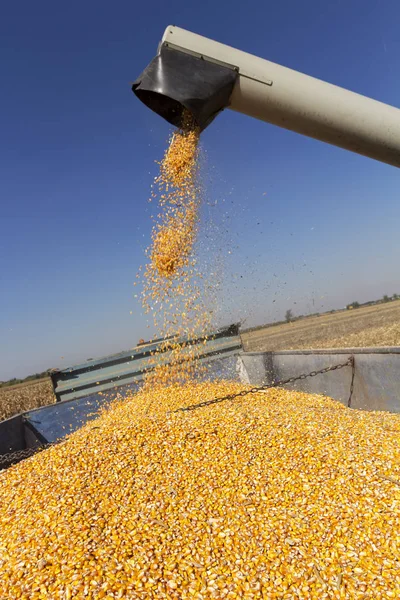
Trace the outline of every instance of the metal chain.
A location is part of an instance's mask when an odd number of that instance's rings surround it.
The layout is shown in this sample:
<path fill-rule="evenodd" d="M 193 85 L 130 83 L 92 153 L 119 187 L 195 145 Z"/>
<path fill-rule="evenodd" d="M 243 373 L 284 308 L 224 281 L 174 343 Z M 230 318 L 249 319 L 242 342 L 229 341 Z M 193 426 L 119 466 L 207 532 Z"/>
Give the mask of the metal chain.
<path fill-rule="evenodd" d="M 349 407 L 351 406 L 351 402 L 354 389 L 355 373 L 355 360 L 353 355 L 351 358 L 352 373 L 351 380 L 349 397 L 347 405 Z"/>
<path fill-rule="evenodd" d="M 327 367 L 317 371 L 312 371 L 309 373 L 291 377 L 285 380 L 279 380 L 269 384 L 255 387 L 232 394 L 184 407 L 171 411 L 174 413 L 192 411 L 197 409 L 248 395 L 269 389 L 282 386 L 332 371 L 338 370 L 348 366 L 352 366 L 352 375 L 350 391 L 350 396 L 348 402 L 348 406 L 350 406 L 351 398 L 353 393 L 355 368 L 354 357 L 352 356 L 344 363 L 338 364 L 333 366 Z M 2 455 L 0 455 L 0 470 L 29 457 L 56 444 L 57 442 L 53 442 L 41 446 L 28 448 Z"/>
<path fill-rule="evenodd" d="M 31 447 L 17 451 L 2 455 L 0 455 L 0 470 L 7 466 L 21 461 L 55 444 L 52 443 L 41 445 L 42 446 Z"/>
<path fill-rule="evenodd" d="M 332 371 L 334 371 L 351 365 L 354 369 L 354 357 L 352 356 L 344 363 L 338 364 L 333 366 L 327 367 L 317 371 L 312 371 L 309 373 L 291 377 L 285 380 L 281 380 L 268 384 L 251 388 L 246 390 L 210 400 L 205 401 L 185 407 L 182 407 L 173 411 L 173 413 L 190 411 L 222 402 L 228 400 L 232 400 L 236 398 L 245 396 L 249 394 L 255 393 L 272 388 L 278 387 L 292 383 Z M 352 383 L 354 383 L 354 379 L 353 377 Z"/>

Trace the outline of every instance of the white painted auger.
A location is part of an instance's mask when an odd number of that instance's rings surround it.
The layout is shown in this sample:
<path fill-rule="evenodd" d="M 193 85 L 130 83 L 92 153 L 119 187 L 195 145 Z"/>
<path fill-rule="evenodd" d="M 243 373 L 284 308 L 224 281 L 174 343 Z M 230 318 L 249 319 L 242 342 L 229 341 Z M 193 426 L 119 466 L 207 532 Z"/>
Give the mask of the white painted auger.
<path fill-rule="evenodd" d="M 160 43 L 157 55 L 132 86 L 133 91 L 148 106 L 176 126 L 182 126 L 182 115 L 185 108 L 191 115 L 202 131 L 225 107 L 233 110 L 400 168 L 400 109 L 295 71 L 174 26 L 168 26 Z"/>

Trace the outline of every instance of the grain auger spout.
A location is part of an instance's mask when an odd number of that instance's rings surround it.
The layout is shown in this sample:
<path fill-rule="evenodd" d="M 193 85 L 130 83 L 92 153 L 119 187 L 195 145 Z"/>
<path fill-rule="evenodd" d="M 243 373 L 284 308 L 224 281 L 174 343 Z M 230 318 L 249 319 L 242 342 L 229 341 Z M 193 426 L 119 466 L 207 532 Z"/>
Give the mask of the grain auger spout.
<path fill-rule="evenodd" d="M 256 118 L 400 168 L 400 110 L 394 107 L 314 78 L 174 26 L 168 26 L 165 31 L 156 56 L 131 87 L 142 102 L 175 126 L 182 126 L 182 118 L 187 110 L 199 128 L 203 131 L 225 107 Z"/>

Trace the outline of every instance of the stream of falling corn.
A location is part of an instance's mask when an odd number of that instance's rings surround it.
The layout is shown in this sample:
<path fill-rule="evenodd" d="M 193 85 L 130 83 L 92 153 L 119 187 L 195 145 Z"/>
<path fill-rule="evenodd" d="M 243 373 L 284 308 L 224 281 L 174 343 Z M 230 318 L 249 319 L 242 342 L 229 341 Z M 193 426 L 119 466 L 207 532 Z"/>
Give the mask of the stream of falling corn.
<path fill-rule="evenodd" d="M 152 200 L 158 200 L 160 209 L 153 228 L 151 245 L 147 252 L 149 260 L 144 273 L 142 301 L 147 314 L 151 314 L 157 336 L 165 339 L 155 353 L 153 363 L 154 370 L 147 375 L 146 384 L 152 387 L 159 385 L 169 385 L 173 382 L 185 383 L 192 380 L 205 368 L 197 359 L 201 353 L 202 346 L 207 340 L 207 334 L 211 325 L 210 313 L 205 304 L 206 285 L 198 268 L 194 249 L 199 223 L 199 213 L 202 194 L 199 179 L 199 129 L 193 125 L 190 115 L 184 115 L 182 128 L 172 134 L 168 148 L 159 166 L 160 171 L 154 182 Z M 168 365 L 162 358 L 168 349 Z M 194 344 L 189 343 L 192 339 L 203 340 Z"/>
<path fill-rule="evenodd" d="M 156 184 L 162 208 L 154 230 L 145 277 L 144 302 L 160 333 L 172 336 L 166 344 L 172 349 L 172 366 L 160 365 L 161 354 L 153 357 L 155 368 L 143 389 L 133 396 L 117 400 L 97 418 L 56 445 L 0 473 L 0 600 L 143 599 L 199 600 L 220 599 L 323 600 L 400 599 L 400 415 L 352 410 L 329 398 L 285 390 L 274 389 L 184 413 L 173 410 L 247 388 L 233 381 L 202 381 L 196 380 L 199 346 L 187 347 L 177 343 L 176 337 L 204 334 L 211 323 L 202 298 L 203 281 L 198 271 L 193 250 L 197 233 L 200 192 L 197 175 L 198 131 L 189 128 L 175 133 L 162 163 Z"/>

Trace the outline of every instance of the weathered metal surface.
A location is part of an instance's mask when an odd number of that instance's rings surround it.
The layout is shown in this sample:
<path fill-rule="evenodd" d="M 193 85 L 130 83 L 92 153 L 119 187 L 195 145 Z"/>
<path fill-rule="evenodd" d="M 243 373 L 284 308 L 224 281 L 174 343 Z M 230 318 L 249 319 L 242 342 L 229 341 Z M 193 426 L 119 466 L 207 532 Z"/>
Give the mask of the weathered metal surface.
<path fill-rule="evenodd" d="M 354 356 L 354 388 L 351 400 L 351 407 L 357 409 L 396 412 L 400 412 L 400 347 L 392 348 L 358 348 L 323 350 L 311 350 L 287 351 L 264 353 L 260 352 L 240 353 L 238 364 L 241 380 L 256 385 L 263 385 L 278 380 L 330 366 L 342 362 L 344 358 Z M 307 392 L 327 395 L 347 405 L 348 401 L 353 370 L 349 369 L 328 373 L 291 384 L 288 388 Z"/>
<path fill-rule="evenodd" d="M 34 435 L 38 439 L 43 443 L 53 443 L 78 429 L 87 422 L 96 418 L 100 409 L 110 403 L 111 399 L 117 394 L 109 392 L 103 395 L 99 394 L 95 394 L 84 398 L 65 401 L 31 411 L 24 414 L 24 424 L 27 431 L 32 432 L 26 438 L 28 443 L 33 440 L 30 436 Z"/>
<path fill-rule="evenodd" d="M 143 379 L 143 374 L 154 366 L 154 360 L 158 364 L 167 364 L 170 359 L 170 351 L 161 352 L 157 357 L 152 356 L 159 346 L 160 342 L 150 344 L 139 346 L 130 351 L 77 365 L 52 374 L 53 387 L 58 401 L 74 399 L 88 396 L 95 393 L 102 392 L 121 386 L 138 384 Z M 238 325 L 233 325 L 227 328 L 212 333 L 201 348 L 201 357 L 207 358 L 241 349 L 241 341 L 238 335 Z M 194 344 L 201 342 L 201 340 L 180 340 L 181 343 Z M 184 355 L 189 352 L 189 347 L 182 351 Z"/>
<path fill-rule="evenodd" d="M 22 419 L 22 415 L 20 414 L 0 422 L 0 455 L 5 454 L 12 451 L 24 449 L 25 447 L 24 431 Z"/>

